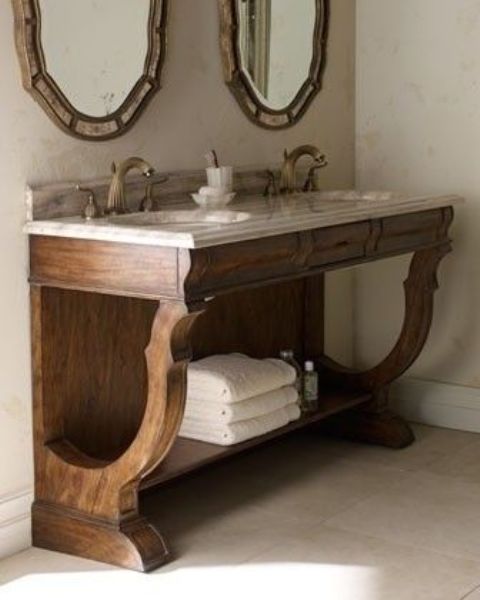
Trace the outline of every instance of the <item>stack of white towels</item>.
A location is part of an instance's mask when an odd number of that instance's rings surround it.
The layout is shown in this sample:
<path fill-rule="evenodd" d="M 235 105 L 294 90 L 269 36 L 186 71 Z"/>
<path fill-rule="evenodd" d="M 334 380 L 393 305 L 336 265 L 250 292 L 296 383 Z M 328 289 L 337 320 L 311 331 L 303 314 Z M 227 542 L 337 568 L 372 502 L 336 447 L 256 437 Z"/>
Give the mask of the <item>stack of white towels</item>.
<path fill-rule="evenodd" d="M 297 375 L 295 369 L 284 361 L 277 359 L 256 360 L 241 354 L 215 355 L 192 363 L 188 369 L 187 396 L 185 414 L 179 435 L 183 437 L 226 446 L 236 444 L 272 431 L 300 418 L 301 412 L 298 403 L 298 394 L 295 385 Z"/>

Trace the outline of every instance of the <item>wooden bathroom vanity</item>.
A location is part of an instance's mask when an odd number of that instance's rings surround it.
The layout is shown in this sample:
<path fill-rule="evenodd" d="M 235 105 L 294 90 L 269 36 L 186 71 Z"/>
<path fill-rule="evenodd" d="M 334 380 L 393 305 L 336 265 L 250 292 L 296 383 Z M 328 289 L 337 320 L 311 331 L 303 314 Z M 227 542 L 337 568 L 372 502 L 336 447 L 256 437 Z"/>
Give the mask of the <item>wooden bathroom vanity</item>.
<path fill-rule="evenodd" d="M 145 226 L 146 215 L 86 222 L 79 217 L 86 198 L 68 186 L 51 186 L 29 192 L 30 267 L 34 398 L 35 500 L 33 507 L 33 545 L 143 571 L 155 569 L 170 557 L 163 536 L 139 512 L 139 493 L 291 431 L 320 424 L 323 431 L 394 448 L 407 447 L 414 439 L 409 426 L 388 409 L 388 388 L 418 357 L 430 329 L 438 263 L 451 249 L 448 232 L 459 197 L 410 198 L 389 194 L 368 196 L 353 192 L 334 194 L 316 192 L 268 198 L 260 194 L 266 183 L 262 172 L 241 172 L 237 178 L 238 198 L 231 209 L 251 213 L 248 221 L 225 225 Z M 188 361 L 212 354 L 239 351 L 257 358 L 277 356 L 282 349 L 293 349 L 299 358 L 314 359 L 320 372 L 321 392 L 319 412 L 265 436 L 228 448 L 177 437 L 184 410 Z M 365 372 L 355 372 L 331 361 L 324 353 L 324 274 L 328 271 L 413 252 L 409 275 L 405 283 L 406 311 L 400 338 L 384 362 Z M 198 187 L 202 173 L 173 174 L 161 190 L 160 211 L 178 207 L 179 199 Z M 135 211 L 145 190 L 141 179 L 132 179 L 128 187 L 129 202 Z M 100 204 L 104 204 L 108 183 L 104 181 L 90 184 Z"/>

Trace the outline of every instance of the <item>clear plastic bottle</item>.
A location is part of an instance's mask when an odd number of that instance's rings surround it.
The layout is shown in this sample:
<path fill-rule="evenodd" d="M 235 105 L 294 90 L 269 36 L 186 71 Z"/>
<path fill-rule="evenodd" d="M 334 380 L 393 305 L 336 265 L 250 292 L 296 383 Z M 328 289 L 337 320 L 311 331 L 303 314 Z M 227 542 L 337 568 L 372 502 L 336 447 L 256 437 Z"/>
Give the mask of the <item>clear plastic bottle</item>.
<path fill-rule="evenodd" d="M 295 369 L 297 376 L 295 383 L 295 387 L 298 393 L 298 404 L 303 412 L 303 374 L 302 369 L 300 365 L 295 358 L 294 352 L 291 350 L 285 350 L 280 352 L 280 358 L 285 362 L 291 365 Z"/>
<path fill-rule="evenodd" d="M 315 370 L 314 362 L 308 360 L 305 364 L 305 370 L 303 376 L 303 405 L 306 412 L 310 413 L 315 412 L 318 408 L 319 391 L 318 388 L 318 374 Z"/>

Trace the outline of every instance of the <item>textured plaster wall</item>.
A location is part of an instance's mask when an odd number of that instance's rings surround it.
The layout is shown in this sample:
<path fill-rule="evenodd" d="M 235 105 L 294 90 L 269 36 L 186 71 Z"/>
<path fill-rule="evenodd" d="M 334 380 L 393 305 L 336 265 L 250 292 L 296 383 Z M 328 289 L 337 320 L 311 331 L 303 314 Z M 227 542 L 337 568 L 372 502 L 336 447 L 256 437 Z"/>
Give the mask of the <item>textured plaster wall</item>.
<path fill-rule="evenodd" d="M 357 184 L 364 188 L 391 188 L 423 194 L 456 193 L 466 196 L 469 204 L 459 208 L 453 233 L 454 253 L 445 260 L 439 274 L 441 287 L 437 295 L 432 334 L 424 353 L 410 373 L 418 377 L 468 386 L 480 386 L 480 314 L 478 308 L 480 304 L 480 171 L 479 164 L 480 136 L 480 0 L 358 0 L 357 5 Z M 358 363 L 370 364 L 377 360 L 389 349 L 399 331 L 403 313 L 402 280 L 406 277 L 407 263 L 404 258 L 362 268 L 357 274 L 355 299 L 355 352 Z"/>

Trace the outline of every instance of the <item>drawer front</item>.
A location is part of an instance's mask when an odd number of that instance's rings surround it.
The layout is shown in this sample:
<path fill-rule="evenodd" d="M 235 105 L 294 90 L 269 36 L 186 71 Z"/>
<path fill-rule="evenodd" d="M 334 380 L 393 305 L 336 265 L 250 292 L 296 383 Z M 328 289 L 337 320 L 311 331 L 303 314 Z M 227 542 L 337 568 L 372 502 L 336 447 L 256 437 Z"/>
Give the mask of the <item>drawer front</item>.
<path fill-rule="evenodd" d="M 350 224 L 312 231 L 312 243 L 313 247 L 308 259 L 308 267 L 315 267 L 363 258 L 366 254 L 366 249 L 371 233 L 371 226 L 369 222 L 359 222 L 361 223 Z"/>
<path fill-rule="evenodd" d="M 191 268 L 185 280 L 185 289 L 187 297 L 213 296 L 215 293 L 288 278 L 302 277 L 324 270 L 329 270 L 393 255 L 412 252 L 419 248 L 431 246 L 448 239 L 448 230 L 453 214 L 449 208 L 371 220 L 259 239 L 190 251 Z"/>
<path fill-rule="evenodd" d="M 437 211 L 423 212 L 393 217 L 386 218 L 382 220 L 381 233 L 377 248 L 377 253 L 387 253 L 400 251 L 404 249 L 427 245 L 432 245 L 444 238 L 446 233 L 445 215 L 443 211 L 439 210 Z"/>
<path fill-rule="evenodd" d="M 192 267 L 185 282 L 186 296 L 195 297 L 205 294 L 212 295 L 217 291 L 239 287 L 245 285 L 271 281 L 288 277 L 295 277 L 306 275 L 312 270 L 365 258 L 367 244 L 370 236 L 371 227 L 369 222 L 362 222 L 311 231 L 307 231 L 191 251 Z"/>
<path fill-rule="evenodd" d="M 301 272 L 303 268 L 302 241 L 298 234 L 289 234 L 276 237 L 266 238 L 193 251 L 192 256 L 192 268 L 186 282 L 186 290 L 214 290 L 219 288 L 230 287 L 272 279 Z"/>

